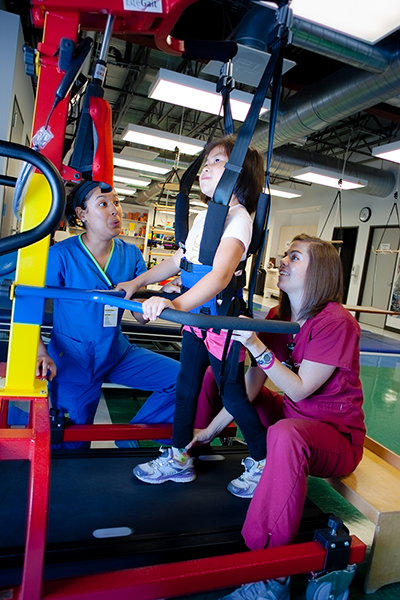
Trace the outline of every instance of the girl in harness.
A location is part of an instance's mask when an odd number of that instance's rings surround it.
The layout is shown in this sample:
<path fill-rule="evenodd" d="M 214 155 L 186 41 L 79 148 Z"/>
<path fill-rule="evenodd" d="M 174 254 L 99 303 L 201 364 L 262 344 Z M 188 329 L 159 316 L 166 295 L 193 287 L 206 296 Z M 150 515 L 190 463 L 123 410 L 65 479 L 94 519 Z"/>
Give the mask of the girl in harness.
<path fill-rule="evenodd" d="M 186 254 L 180 248 L 176 254 L 130 282 L 120 283 L 117 288 L 125 290 L 128 299 L 143 286 L 171 277 L 181 271 L 183 290 L 181 296 L 172 301 L 159 297 L 153 297 L 143 303 L 143 316 L 149 320 L 155 320 L 165 308 L 217 314 L 219 301 L 218 295 L 228 287 L 231 300 L 235 294 L 230 284 L 235 275 L 239 275 L 238 266 L 246 257 L 252 234 L 252 221 L 250 215 L 256 208 L 258 198 L 264 183 L 264 165 L 261 155 L 251 147 L 248 152 L 231 198 L 223 233 L 211 267 L 199 263 L 199 251 L 207 210 L 198 215 L 186 239 Z M 221 367 L 227 332 L 203 331 L 193 327 L 185 327 L 183 333 L 180 370 L 177 382 L 172 448 L 166 449 L 158 459 L 135 467 L 134 474 L 142 481 L 155 484 L 170 480 L 183 483 L 192 481 L 196 477 L 192 461 L 186 449 L 193 436 L 193 429 L 198 397 L 206 368 L 211 364 L 217 382 L 220 387 Z M 249 483 L 246 493 L 252 495 L 252 491 L 259 479 L 265 460 L 265 431 L 256 412 L 248 400 L 244 383 L 244 366 L 245 350 L 241 347 L 238 367 L 224 381 L 223 402 L 238 423 L 248 444 L 254 477 L 247 479 Z M 234 136 L 228 136 L 213 143 L 208 147 L 206 161 L 200 175 L 200 189 L 205 196 L 212 198 L 235 143 Z"/>

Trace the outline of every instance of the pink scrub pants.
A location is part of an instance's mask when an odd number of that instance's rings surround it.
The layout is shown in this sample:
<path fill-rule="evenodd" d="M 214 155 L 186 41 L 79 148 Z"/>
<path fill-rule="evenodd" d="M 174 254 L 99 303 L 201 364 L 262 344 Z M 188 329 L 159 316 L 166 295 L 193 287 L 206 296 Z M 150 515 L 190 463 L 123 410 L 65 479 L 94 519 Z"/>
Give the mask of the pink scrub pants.
<path fill-rule="evenodd" d="M 248 509 L 242 532 L 246 545 L 252 550 L 285 545 L 294 543 L 298 531 L 306 497 L 308 475 L 322 478 L 343 476 L 350 473 L 356 468 L 362 457 L 363 447 L 353 445 L 348 437 L 341 433 L 333 426 L 319 421 L 285 418 L 283 411 L 283 397 L 277 393 L 263 388 L 253 403 L 266 430 L 267 442 L 267 455 L 266 464 L 260 481 Z M 204 379 L 203 387 L 199 399 L 195 427 L 202 428 L 208 425 L 221 406 L 218 396 L 218 389 L 212 376 L 208 370 Z"/>

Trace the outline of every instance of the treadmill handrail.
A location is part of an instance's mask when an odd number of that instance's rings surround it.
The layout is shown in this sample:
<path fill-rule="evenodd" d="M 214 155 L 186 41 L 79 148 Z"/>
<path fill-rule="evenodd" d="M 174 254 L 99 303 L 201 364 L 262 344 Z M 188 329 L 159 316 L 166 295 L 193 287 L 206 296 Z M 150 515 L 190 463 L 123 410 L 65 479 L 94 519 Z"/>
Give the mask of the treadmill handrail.
<path fill-rule="evenodd" d="M 163 309 L 160 318 L 183 325 L 193 326 L 205 329 L 243 330 L 295 334 L 300 330 L 299 324 L 294 322 L 262 319 L 244 319 L 239 317 L 221 316 L 215 316 L 186 312 L 173 309 Z M 52 286 L 41 287 L 21 285 L 16 285 L 14 292 L 16 297 L 34 297 L 85 301 L 111 305 L 134 312 L 143 313 L 142 303 L 124 299 L 125 292 L 114 290 L 85 290 L 73 288 L 63 288 Z"/>
<path fill-rule="evenodd" d="M 33 165 L 44 175 L 48 182 L 51 190 L 52 200 L 48 214 L 40 224 L 30 230 L 22 232 L 0 239 L 0 255 L 6 254 L 33 244 L 51 234 L 58 226 L 63 214 L 65 206 L 65 192 L 63 182 L 59 173 L 51 161 L 39 153 L 25 146 L 11 142 L 0 141 L 0 156 L 21 160 L 29 163 Z"/>

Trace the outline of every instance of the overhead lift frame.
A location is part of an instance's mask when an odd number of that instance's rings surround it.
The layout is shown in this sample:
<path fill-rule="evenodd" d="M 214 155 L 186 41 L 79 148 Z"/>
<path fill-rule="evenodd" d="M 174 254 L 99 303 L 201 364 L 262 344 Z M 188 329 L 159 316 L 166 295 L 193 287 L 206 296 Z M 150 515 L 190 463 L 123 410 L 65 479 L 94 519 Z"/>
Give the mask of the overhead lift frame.
<path fill-rule="evenodd" d="M 110 600 L 129 600 L 133 597 L 143 600 L 151 600 L 236 585 L 243 583 L 293 574 L 322 571 L 328 552 L 316 541 L 277 548 L 224 556 L 49 581 L 42 581 L 49 501 L 50 460 L 50 427 L 46 383 L 35 378 L 37 350 L 41 323 L 19 322 L 14 319 L 19 293 L 13 296 L 13 310 L 5 386 L 0 395 L 0 460 L 29 459 L 30 465 L 25 553 L 21 584 L 7 590 L 0 590 L 1 597 L 22 600 Z M 63 76 L 57 65 L 57 53 L 61 39 L 67 37 L 76 43 L 79 28 L 102 31 L 108 15 L 115 17 L 113 29 L 116 34 L 135 33 L 152 37 L 160 50 L 182 56 L 185 42 L 171 38 L 170 33 L 183 10 L 195 0 L 90 0 L 31 0 L 34 25 L 44 28 L 43 41 L 39 44 L 40 70 L 34 117 L 33 134 L 44 124 L 51 108 L 55 92 Z M 49 241 L 48 237 L 19 250 L 14 291 L 20 286 L 44 286 Z M 25 201 L 21 231 L 31 230 L 40 224 L 51 206 L 52 190 L 43 174 L 35 174 Z M 41 153 L 50 160 L 65 179 L 79 179 L 79 175 L 61 163 L 69 97 L 59 103 L 52 116 L 51 128 L 57 134 Z M 30 419 L 26 429 L 7 428 L 7 401 L 18 399 L 30 402 Z M 137 439 L 168 437 L 171 428 L 135 426 Z M 365 545 L 353 535 L 348 563 L 361 563 L 365 555 Z M 109 426 L 97 439 L 116 439 L 116 427 Z M 143 6 L 142 11 L 133 11 L 130 6 Z M 80 433 L 86 440 L 89 431 Z M 130 425 L 129 437 L 133 431 Z"/>

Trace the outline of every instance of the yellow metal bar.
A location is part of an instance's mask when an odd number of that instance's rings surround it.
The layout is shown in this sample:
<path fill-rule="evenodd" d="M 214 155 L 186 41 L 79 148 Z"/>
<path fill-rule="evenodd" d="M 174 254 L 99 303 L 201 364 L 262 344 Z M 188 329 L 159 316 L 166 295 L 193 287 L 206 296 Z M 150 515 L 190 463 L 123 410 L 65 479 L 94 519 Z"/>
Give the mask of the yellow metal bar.
<path fill-rule="evenodd" d="M 45 381 L 37 380 L 35 376 L 36 372 L 37 356 L 40 331 L 40 325 L 14 323 L 14 304 L 11 319 L 5 386 L 1 391 L 2 395 L 27 397 L 47 394 L 47 385 Z M 50 236 L 18 251 L 15 284 L 44 286 L 46 273 L 48 252 Z M 21 227 L 21 231 L 28 231 L 43 221 L 44 217 L 48 214 L 51 202 L 51 192 L 49 184 L 43 175 L 34 173 L 25 198 Z"/>

